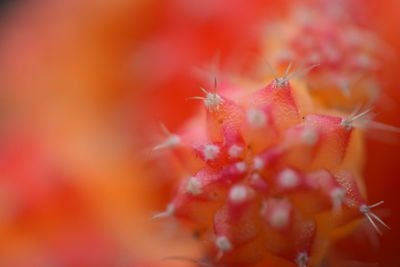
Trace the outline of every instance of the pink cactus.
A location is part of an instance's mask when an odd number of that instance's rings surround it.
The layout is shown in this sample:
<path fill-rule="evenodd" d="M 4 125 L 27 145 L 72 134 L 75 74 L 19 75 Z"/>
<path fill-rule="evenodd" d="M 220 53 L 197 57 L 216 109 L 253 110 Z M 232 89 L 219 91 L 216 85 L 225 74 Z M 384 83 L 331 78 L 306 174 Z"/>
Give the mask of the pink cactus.
<path fill-rule="evenodd" d="M 183 176 L 175 195 L 165 211 L 154 217 L 166 217 L 173 216 L 177 219 L 191 221 L 190 228 L 197 233 L 204 246 L 204 260 L 214 266 L 294 266 L 319 266 L 334 257 L 334 242 L 350 234 L 363 220 L 368 222 L 378 234 L 382 234 L 382 227 L 389 228 L 371 209 L 384 203 L 368 204 L 362 177 L 364 157 L 364 135 L 366 127 L 379 124 L 371 121 L 371 108 L 362 109 L 360 104 L 371 104 L 376 97 L 365 86 L 371 84 L 375 69 L 370 67 L 372 52 L 364 47 L 367 37 L 359 33 L 349 20 L 341 21 L 331 16 L 317 15 L 322 24 L 304 22 L 298 31 L 289 35 L 289 42 L 278 44 L 284 49 L 293 49 L 279 64 L 305 57 L 305 67 L 290 74 L 291 62 L 281 78 L 273 72 L 273 79 L 263 88 L 255 90 L 239 83 L 234 85 L 224 77 L 210 89 L 202 89 L 204 96 L 192 97 L 203 101 L 204 109 L 178 134 L 169 133 L 165 141 L 155 148 L 168 148 L 172 154 L 180 157 L 182 164 L 172 175 Z M 349 80 L 343 85 L 342 78 L 353 79 L 357 72 L 367 76 L 355 88 L 363 94 L 348 91 Z M 267 54 L 276 53 L 276 48 L 268 50 Z M 329 93 L 332 89 L 335 93 L 331 100 Z M 343 36 L 343 26 L 349 35 Z M 311 71 L 307 79 L 302 79 L 304 75 Z M 295 78 L 300 78 L 299 82 L 291 83 Z M 311 88 L 304 83 L 312 84 Z"/>

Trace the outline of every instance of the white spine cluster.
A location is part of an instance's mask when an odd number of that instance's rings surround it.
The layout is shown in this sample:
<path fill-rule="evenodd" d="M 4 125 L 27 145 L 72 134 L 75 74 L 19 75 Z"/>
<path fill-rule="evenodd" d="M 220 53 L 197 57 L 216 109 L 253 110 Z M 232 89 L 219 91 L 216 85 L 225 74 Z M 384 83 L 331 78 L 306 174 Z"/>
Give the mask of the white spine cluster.
<path fill-rule="evenodd" d="M 244 172 L 248 169 L 246 163 L 242 161 L 243 162 L 237 162 L 235 165 L 238 170 L 243 173 Z"/>
<path fill-rule="evenodd" d="M 267 117 L 265 113 L 262 110 L 255 108 L 251 109 L 247 112 L 247 120 L 250 125 L 251 126 L 255 128 L 260 128 L 266 125 L 267 121 Z"/>
<path fill-rule="evenodd" d="M 382 205 L 384 202 L 385 201 L 381 201 L 377 203 L 372 205 L 361 205 L 359 208 L 360 212 L 365 216 L 373 227 L 377 232 L 378 234 L 382 235 L 382 233 L 381 231 L 376 224 L 373 219 L 374 219 L 380 223 L 382 225 L 388 229 L 390 229 L 390 227 L 384 222 L 375 214 L 369 209 Z"/>
<path fill-rule="evenodd" d="M 225 236 L 218 236 L 215 241 L 215 243 L 217 247 L 220 251 L 224 252 L 232 250 L 232 246 L 233 247 L 229 239 Z"/>
<path fill-rule="evenodd" d="M 228 150 L 228 153 L 231 158 L 236 158 L 240 157 L 240 156 L 243 152 L 244 148 L 240 146 L 235 144 L 231 146 L 230 146 Z"/>
<path fill-rule="evenodd" d="M 177 146 L 181 144 L 181 139 L 178 135 L 174 134 L 173 134 L 168 130 L 164 124 L 160 124 L 160 126 L 163 132 L 167 137 L 162 143 L 153 147 L 153 151 L 154 151 L 165 148 L 172 148 Z"/>
<path fill-rule="evenodd" d="M 232 202 L 237 203 L 241 203 L 246 200 L 248 196 L 248 192 L 247 188 L 243 185 L 234 185 L 230 190 L 229 194 L 229 198 Z"/>
<path fill-rule="evenodd" d="M 309 128 L 305 128 L 302 132 L 300 137 L 303 143 L 307 145 L 312 146 L 316 144 L 318 140 L 318 136 L 316 131 L 313 129 Z"/>
<path fill-rule="evenodd" d="M 285 189 L 292 189 L 299 185 L 300 181 L 299 177 L 297 173 L 290 169 L 285 169 L 279 174 L 278 178 L 278 182 L 281 187 Z"/>
<path fill-rule="evenodd" d="M 265 167 L 264 160 L 263 162 L 262 158 L 258 157 L 254 157 L 253 162 L 253 168 L 258 171 L 260 171 Z"/>
<path fill-rule="evenodd" d="M 345 191 L 341 188 L 335 187 L 330 193 L 331 198 L 334 210 L 340 210 L 344 201 L 345 197 Z"/>
<path fill-rule="evenodd" d="M 289 223 L 290 216 L 290 212 L 289 209 L 285 208 L 281 207 L 283 208 L 279 208 L 272 213 L 270 217 L 270 222 L 273 228 L 282 228 L 286 227 Z"/>
<path fill-rule="evenodd" d="M 190 177 L 187 183 L 186 188 L 187 192 L 188 192 L 193 195 L 198 195 L 202 193 L 202 188 L 203 186 L 200 180 L 196 177 Z"/>
<path fill-rule="evenodd" d="M 307 266 L 309 261 L 309 257 L 307 253 L 303 252 L 302 252 L 298 254 L 295 260 L 296 264 L 300 267 L 305 267 Z"/>
<path fill-rule="evenodd" d="M 217 158 L 220 153 L 220 148 L 217 146 L 212 144 L 208 144 L 204 146 L 202 151 L 203 153 L 203 155 L 206 161 L 209 160 L 213 160 Z"/>

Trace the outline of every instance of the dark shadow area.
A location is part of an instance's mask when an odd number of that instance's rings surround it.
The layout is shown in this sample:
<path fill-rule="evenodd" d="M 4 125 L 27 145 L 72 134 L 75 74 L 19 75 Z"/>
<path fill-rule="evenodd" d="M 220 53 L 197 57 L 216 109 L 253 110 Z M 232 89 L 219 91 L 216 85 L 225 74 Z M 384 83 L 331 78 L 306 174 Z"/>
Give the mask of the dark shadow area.
<path fill-rule="evenodd" d="M 18 2 L 22 2 L 19 0 L 0 0 L 0 15 L 4 14 L 9 7 L 14 4 Z"/>

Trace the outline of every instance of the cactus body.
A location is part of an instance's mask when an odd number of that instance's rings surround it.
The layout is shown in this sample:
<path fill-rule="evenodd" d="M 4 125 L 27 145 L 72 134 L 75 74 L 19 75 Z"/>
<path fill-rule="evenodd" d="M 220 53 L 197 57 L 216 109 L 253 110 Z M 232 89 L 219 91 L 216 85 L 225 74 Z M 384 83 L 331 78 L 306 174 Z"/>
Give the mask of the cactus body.
<path fill-rule="evenodd" d="M 204 258 L 215 266 L 318 266 L 331 258 L 334 242 L 351 233 L 365 218 L 381 234 L 380 225 L 387 226 L 370 209 L 380 204 L 368 206 L 362 176 L 364 157 L 364 125 L 370 123 L 370 109 L 356 109 L 355 103 L 372 103 L 374 98 L 364 85 L 372 83 L 374 70 L 361 59 L 370 58 L 372 52 L 366 48 L 362 40 L 349 39 L 341 33 L 343 25 L 350 36 L 355 30 L 348 21 L 340 22 L 329 17 L 318 16 L 322 24 L 304 23 L 282 43 L 277 42 L 282 49 L 291 49 L 286 58 L 281 57 L 277 62 L 283 64 L 301 57 L 307 58 L 304 69 L 308 73 L 317 62 L 323 67 L 314 69 L 307 78 L 301 77 L 300 82 L 291 83 L 297 76 L 289 73 L 290 63 L 282 77 L 274 75 L 265 87 L 256 89 L 244 87 L 239 93 L 233 89 L 241 86 L 220 78 L 216 87 L 203 91 L 205 95 L 197 98 L 203 101 L 203 110 L 176 135 L 182 140 L 168 151 L 173 155 L 187 155 L 174 175 L 182 177 L 167 210 L 156 217 L 173 216 L 179 220 L 192 222 L 190 227 L 197 233 L 204 246 Z M 341 76 L 351 80 L 358 73 L 371 75 L 357 83 L 356 91 L 344 92 L 340 84 Z M 277 51 L 270 47 L 268 51 L 272 53 Z M 304 83 L 312 84 L 308 88 Z M 314 56 L 308 55 L 312 51 Z"/>

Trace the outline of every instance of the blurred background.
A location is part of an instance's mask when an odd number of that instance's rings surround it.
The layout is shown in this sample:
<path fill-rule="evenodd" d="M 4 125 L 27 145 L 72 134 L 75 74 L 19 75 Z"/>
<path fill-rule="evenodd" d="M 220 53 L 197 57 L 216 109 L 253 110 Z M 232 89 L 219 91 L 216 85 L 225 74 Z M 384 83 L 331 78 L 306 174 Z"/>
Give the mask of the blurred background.
<path fill-rule="evenodd" d="M 198 73 L 216 66 L 239 75 L 249 74 L 259 62 L 265 48 L 264 36 L 269 22 L 284 18 L 295 3 L 312 1 L 265 0 L 44 0 L 0 1 L 0 266 L 140 266 L 193 266 L 188 263 L 162 261 L 162 257 L 186 254 L 195 255 L 200 251 L 183 230 L 181 236 L 174 237 L 174 243 L 168 236 L 174 225 L 158 225 L 150 219 L 155 212 L 163 209 L 170 196 L 166 193 L 172 186 L 147 164 L 148 151 L 159 133 L 158 122 L 163 121 L 172 131 L 195 112 L 198 102 L 184 100 L 199 93 L 199 87 L 204 81 Z M 370 203 L 385 200 L 386 211 L 384 219 L 392 229 L 381 238 L 373 253 L 365 257 L 362 245 L 349 242 L 341 245 L 349 247 L 350 252 L 380 266 L 400 266 L 398 252 L 400 248 L 400 193 L 400 136 L 393 135 L 388 140 L 368 139 L 365 177 Z M 382 93 L 377 105 L 379 121 L 400 127 L 400 82 L 398 72 L 400 68 L 400 4 L 395 0 L 375 1 L 371 0 L 353 1 L 351 14 L 359 25 L 375 33 L 386 44 L 391 55 L 380 68 L 379 75 Z"/>

